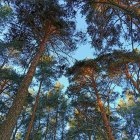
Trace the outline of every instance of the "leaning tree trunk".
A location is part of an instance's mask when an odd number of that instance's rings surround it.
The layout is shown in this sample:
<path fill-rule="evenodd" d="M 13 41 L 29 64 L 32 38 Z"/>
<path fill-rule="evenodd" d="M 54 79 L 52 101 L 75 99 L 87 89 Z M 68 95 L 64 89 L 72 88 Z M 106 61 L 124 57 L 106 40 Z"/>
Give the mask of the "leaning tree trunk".
<path fill-rule="evenodd" d="M 104 107 L 98 92 L 96 83 L 94 79 L 92 79 L 93 88 L 94 88 L 97 99 L 97 102 L 101 112 L 103 121 L 107 131 L 109 140 L 114 140 L 114 137 L 112 133 L 112 128 L 111 130 L 110 124 L 107 117 Z"/>
<path fill-rule="evenodd" d="M 39 100 L 40 93 L 42 84 L 43 81 L 41 80 L 39 87 L 39 88 L 36 98 L 35 103 L 33 108 L 33 112 L 31 118 L 31 120 L 29 124 L 28 129 L 25 140 L 28 140 L 31 132 L 34 121 L 35 115 L 37 108 Z"/>
<path fill-rule="evenodd" d="M 135 81 L 129 72 L 128 65 L 126 65 L 125 70 L 125 74 L 127 79 L 130 80 L 130 81 L 132 84 L 136 89 L 140 94 L 140 89 L 138 83 L 136 82 Z"/>
<path fill-rule="evenodd" d="M 37 53 L 34 57 L 32 61 L 28 71 L 21 84 L 21 85 L 18 90 L 16 94 L 16 97 L 6 117 L 6 119 L 0 127 L 0 140 L 10 140 L 10 138 L 12 134 L 14 127 L 17 121 L 18 117 L 22 111 L 24 105 L 26 100 L 26 98 L 28 94 L 28 88 L 30 85 L 32 81 L 33 77 L 35 73 L 36 68 L 40 60 L 42 53 L 44 52 L 46 43 L 48 39 L 48 34 L 46 34 L 44 38 L 43 38 L 39 47 L 39 49 Z"/>

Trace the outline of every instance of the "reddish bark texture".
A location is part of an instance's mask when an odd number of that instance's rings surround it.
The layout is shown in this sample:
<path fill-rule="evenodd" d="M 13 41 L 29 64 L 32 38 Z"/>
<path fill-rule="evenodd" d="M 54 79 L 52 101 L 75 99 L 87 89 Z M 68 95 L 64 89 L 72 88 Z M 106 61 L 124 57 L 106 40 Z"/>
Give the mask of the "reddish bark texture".
<path fill-rule="evenodd" d="M 42 80 L 40 83 L 38 92 L 36 98 L 34 106 L 33 111 L 31 118 L 31 119 L 28 129 L 25 140 L 28 140 L 31 132 L 34 121 L 35 115 L 37 109 L 39 98 L 41 88 L 42 82 Z"/>
<path fill-rule="evenodd" d="M 27 94 L 28 96 L 28 88 L 32 81 L 33 77 L 35 73 L 36 68 L 45 49 L 45 47 L 48 37 L 48 35 L 45 35 L 45 36 L 42 40 L 40 45 L 39 48 L 38 52 L 37 52 L 32 61 L 28 71 L 21 84 L 21 85 L 18 90 L 16 94 L 16 97 L 6 117 L 6 119 L 2 125 L 0 127 L 0 140 L 10 140 L 10 138 L 12 134 L 14 127 L 16 124 L 17 120 L 19 116 L 22 111 L 24 105 L 25 105 Z"/>
<path fill-rule="evenodd" d="M 128 64 L 127 66 L 126 64 L 125 72 L 126 78 L 130 80 L 130 81 L 140 94 L 140 89 L 137 83 L 136 81 L 135 83 L 135 81 L 129 72 Z"/>
<path fill-rule="evenodd" d="M 93 88 L 94 88 L 97 99 L 97 102 L 101 112 L 103 121 L 107 131 L 109 140 L 115 140 L 113 134 L 112 135 L 112 130 L 109 122 L 107 116 L 102 102 L 98 92 L 96 83 L 93 77 L 92 80 Z"/>

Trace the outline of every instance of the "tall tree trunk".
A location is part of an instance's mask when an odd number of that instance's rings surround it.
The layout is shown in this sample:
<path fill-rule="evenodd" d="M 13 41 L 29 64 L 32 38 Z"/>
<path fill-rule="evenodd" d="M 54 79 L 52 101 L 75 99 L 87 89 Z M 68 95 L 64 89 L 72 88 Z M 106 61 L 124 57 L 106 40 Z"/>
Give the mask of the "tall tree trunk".
<path fill-rule="evenodd" d="M 130 80 L 130 81 L 137 90 L 140 94 L 140 88 L 138 84 L 137 85 L 137 81 L 136 83 L 135 81 L 129 72 L 128 65 L 126 65 L 125 70 L 125 72 L 126 78 Z"/>
<path fill-rule="evenodd" d="M 65 126 L 65 117 L 64 119 L 65 115 L 63 113 L 62 118 L 62 129 L 61 136 L 61 140 L 64 140 L 64 136 Z"/>
<path fill-rule="evenodd" d="M 112 135 L 112 130 L 110 126 L 110 122 L 108 120 L 104 107 L 98 92 L 96 83 L 93 77 L 92 80 L 93 88 L 94 88 L 97 99 L 97 102 L 101 112 L 103 121 L 107 131 L 109 140 L 115 140 L 113 134 Z"/>
<path fill-rule="evenodd" d="M 16 94 L 16 97 L 6 117 L 6 119 L 0 127 L 0 140 L 10 140 L 10 138 L 12 134 L 14 127 L 17 121 L 18 117 L 22 111 L 24 105 L 26 101 L 26 98 L 28 94 L 28 88 L 30 85 L 32 81 L 33 77 L 35 73 L 36 68 L 40 60 L 42 53 L 44 52 L 46 43 L 48 39 L 48 34 L 45 34 L 45 36 L 42 40 L 40 44 L 39 49 L 37 53 L 34 57 L 32 61 L 28 71 L 21 84 L 21 85 L 18 90 Z"/>
<path fill-rule="evenodd" d="M 31 118 L 30 125 L 29 123 L 28 129 L 25 140 L 28 140 L 31 132 L 34 121 L 35 115 L 37 109 L 39 98 L 41 88 L 42 84 L 42 82 L 41 80 L 38 91 L 35 102 L 32 115 Z"/>
<path fill-rule="evenodd" d="M 57 107 L 56 116 L 56 120 L 54 133 L 54 140 L 56 140 L 56 139 L 57 135 L 56 137 L 57 133 L 57 129 L 58 119 L 58 109 Z"/>
<path fill-rule="evenodd" d="M 47 119 L 47 121 L 45 133 L 45 140 L 47 139 L 48 130 L 49 126 L 49 121 L 50 117 L 48 112 Z"/>

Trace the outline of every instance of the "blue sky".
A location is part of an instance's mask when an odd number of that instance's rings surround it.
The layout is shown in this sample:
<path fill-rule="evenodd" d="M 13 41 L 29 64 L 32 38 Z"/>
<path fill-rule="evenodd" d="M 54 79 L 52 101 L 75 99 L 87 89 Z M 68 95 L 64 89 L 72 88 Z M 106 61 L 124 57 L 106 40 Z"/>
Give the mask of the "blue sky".
<path fill-rule="evenodd" d="M 86 44 L 79 44 L 81 45 L 77 47 L 79 48 L 73 53 L 72 57 L 77 60 L 82 60 L 86 58 L 93 58 L 93 54 L 94 50 L 93 47 L 92 49 L 90 43 L 87 42 Z M 77 30 L 81 31 L 86 32 L 87 26 L 83 16 L 80 16 L 82 15 L 78 12 L 77 11 L 76 22 L 77 26 Z M 64 92 L 68 86 L 69 85 L 68 80 L 65 76 L 62 76 L 59 80 L 60 83 L 64 85 Z M 90 38 L 88 38 L 88 41 L 90 41 Z"/>
<path fill-rule="evenodd" d="M 90 43 L 88 42 L 85 44 L 79 44 L 81 45 L 77 47 L 79 48 L 73 53 L 72 57 L 76 59 L 77 60 L 82 60 L 86 58 L 94 58 L 94 49 L 92 48 Z M 87 27 L 86 23 L 84 19 L 78 11 L 77 13 L 76 22 L 77 26 L 77 30 L 81 31 L 86 32 Z M 59 82 L 63 85 L 64 85 L 63 91 L 67 91 L 66 90 L 69 84 L 67 77 L 63 76 L 59 79 Z M 113 108 L 116 108 L 118 105 L 119 99 L 113 104 L 111 104 L 112 109 Z M 120 94 L 121 96 L 122 88 L 118 86 L 117 86 L 116 87 L 114 90 L 121 93 Z M 90 41 L 90 38 L 88 38 L 88 41 Z"/>

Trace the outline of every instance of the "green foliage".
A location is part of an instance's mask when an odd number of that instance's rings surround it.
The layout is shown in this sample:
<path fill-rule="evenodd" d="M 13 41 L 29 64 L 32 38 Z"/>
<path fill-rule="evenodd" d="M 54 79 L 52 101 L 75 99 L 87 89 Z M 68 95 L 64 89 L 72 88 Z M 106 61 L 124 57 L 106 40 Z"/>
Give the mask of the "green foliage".
<path fill-rule="evenodd" d="M 68 0 L 64 1 L 52 0 L 0 0 L 0 65 L 0 124 L 7 120 L 6 115 L 12 108 L 20 86 L 27 83 L 22 83 L 23 79 L 30 77 L 29 70 L 34 71 L 32 83 L 27 86 L 26 90 L 23 88 L 24 93 L 21 94 L 18 101 L 23 101 L 21 95 L 26 95 L 26 99 L 16 124 L 13 131 L 12 140 L 21 140 L 25 138 L 33 109 L 39 81 L 42 81 L 42 85 L 32 130 L 31 129 L 30 139 L 39 140 L 44 139 L 53 140 L 88 140 L 92 138 L 98 140 L 108 140 L 106 130 L 103 123 L 101 111 L 98 105 L 94 89 L 91 81 L 94 79 L 96 82 L 98 92 L 104 107 L 107 118 L 111 123 L 115 139 L 129 140 L 140 139 L 140 101 L 139 97 L 140 83 L 140 53 L 139 49 L 140 37 L 139 33 L 140 29 L 140 25 L 139 0 L 108 0 Z M 67 57 L 71 57 L 70 53 L 74 51 L 79 44 L 80 47 L 82 42 L 85 42 L 90 39 L 90 43 L 94 50 L 94 59 L 87 59 L 76 61 L 72 67 L 68 68 L 72 63 L 68 61 Z M 48 36 L 44 49 L 38 60 L 38 64 L 36 66 L 32 63 L 36 55 L 40 54 L 40 44 L 44 38 L 44 36 Z M 59 79 L 64 73 L 67 69 L 66 75 L 69 80 L 68 89 L 64 92 L 63 85 L 59 83 Z M 77 31 L 76 22 L 80 15 L 86 22 L 87 26 L 85 26 L 84 31 Z M 8 128 L 13 124 L 9 124 L 3 133 L 8 132 Z M 31 65 L 35 68 L 30 70 Z M 128 74 L 126 76 L 126 65 Z M 16 118 L 17 116 L 12 117 Z"/>
<path fill-rule="evenodd" d="M 81 14 L 84 15 L 87 23 L 87 31 L 90 36 L 92 41 L 91 42 L 92 46 L 96 49 L 97 54 L 110 52 L 113 50 L 125 48 L 127 50 L 129 49 L 126 44 L 130 45 L 131 43 L 133 49 L 135 43 L 135 46 L 138 42 L 139 44 L 139 30 L 140 30 L 139 26 L 140 22 L 139 18 L 140 16 L 138 10 L 139 12 L 139 3 L 137 0 L 133 0 L 133 2 L 130 0 L 126 1 L 126 0 L 115 1 L 113 0 L 107 1 L 97 0 L 99 1 L 92 0 L 94 1 L 88 0 L 87 1 L 81 0 L 67 0 L 70 10 L 74 8 L 79 8 L 80 6 Z"/>
<path fill-rule="evenodd" d="M 10 6 L 6 5 L 2 5 L 1 7 L 0 5 L 0 16 L 1 20 L 9 16 L 12 12 L 12 8 Z"/>
<path fill-rule="evenodd" d="M 119 103 L 118 109 L 117 110 L 119 114 L 122 118 L 122 120 L 120 121 L 124 122 L 122 128 L 121 126 L 121 131 L 122 129 L 125 133 L 126 138 L 127 136 L 127 139 L 134 139 L 136 137 L 140 138 L 139 137 L 140 132 L 139 129 L 140 124 L 139 119 L 140 115 L 139 114 L 140 109 L 139 108 L 140 102 L 138 97 L 137 101 L 135 101 L 135 97 L 132 95 L 128 95 L 127 93 L 126 100 L 122 101 L 121 101 L 122 103 L 121 104 Z"/>
<path fill-rule="evenodd" d="M 21 81 L 24 76 L 22 75 L 17 74 L 13 69 L 7 68 L 2 68 L 4 69 L 0 69 L 0 79 L 3 80 L 11 80 L 17 83 Z"/>

